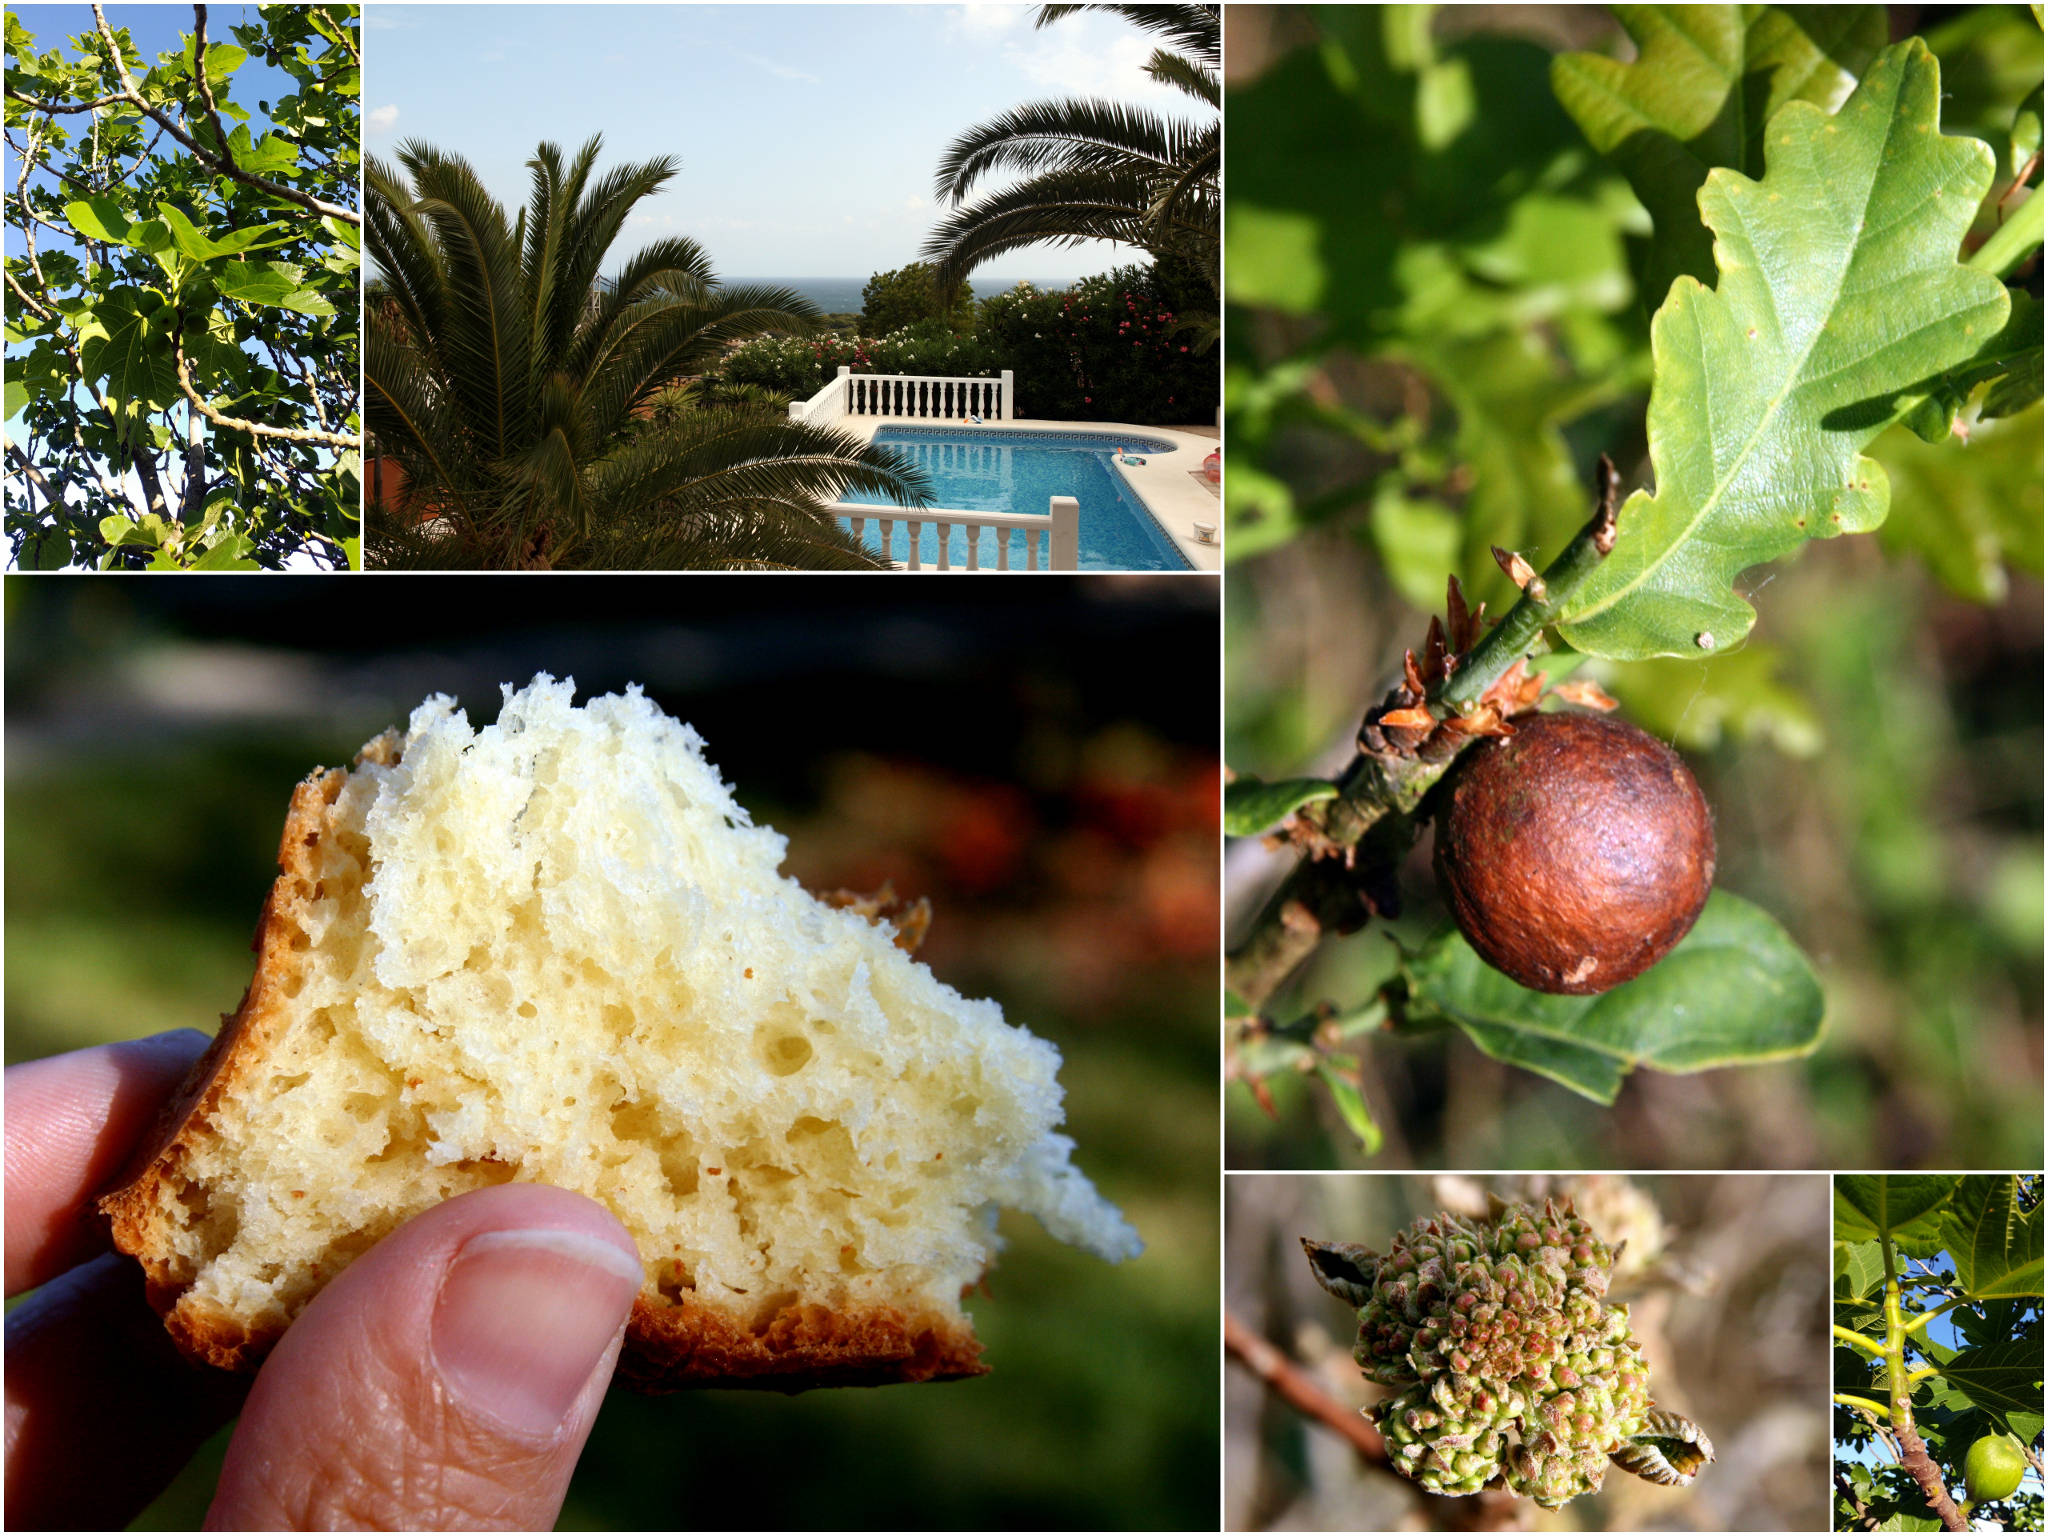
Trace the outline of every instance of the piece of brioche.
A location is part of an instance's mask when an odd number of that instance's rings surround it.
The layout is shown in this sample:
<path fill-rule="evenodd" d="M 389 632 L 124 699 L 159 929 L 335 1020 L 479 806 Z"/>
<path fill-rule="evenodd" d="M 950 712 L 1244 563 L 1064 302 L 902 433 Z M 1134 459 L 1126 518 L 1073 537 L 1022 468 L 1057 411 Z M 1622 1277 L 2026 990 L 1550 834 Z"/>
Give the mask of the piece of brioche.
<path fill-rule="evenodd" d="M 296 788 L 257 942 L 256 977 L 129 1177 L 101 1200 L 119 1247 L 143 1261 L 153 1302 L 188 1353 L 249 1370 L 325 1282 L 408 1217 L 452 1195 L 507 1180 L 547 1182 L 603 1201 L 635 1237 L 646 1268 L 619 1374 L 649 1389 L 701 1384 L 779 1388 L 939 1379 L 983 1372 L 961 1297 L 992 1258 L 998 1206 L 1030 1211 L 1056 1236 L 1113 1260 L 1138 1253 L 1137 1234 L 1070 1163 L 1054 1048 L 934 979 L 867 902 L 816 899 L 778 872 L 785 840 L 751 821 L 684 726 L 632 690 L 573 708 L 573 683 L 542 676 L 506 697 L 498 722 L 480 732 L 442 695 L 364 749 L 353 771 L 319 772 Z"/>

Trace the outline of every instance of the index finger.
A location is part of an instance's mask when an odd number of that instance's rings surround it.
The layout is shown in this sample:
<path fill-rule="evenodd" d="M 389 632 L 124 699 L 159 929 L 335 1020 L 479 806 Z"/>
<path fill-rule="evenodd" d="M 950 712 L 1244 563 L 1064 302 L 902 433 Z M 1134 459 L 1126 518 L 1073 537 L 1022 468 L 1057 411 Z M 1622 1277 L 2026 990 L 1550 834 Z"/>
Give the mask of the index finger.
<path fill-rule="evenodd" d="M 8 1067 L 5 1072 L 5 1286 L 8 1296 L 43 1282 L 105 1249 L 103 1226 L 89 1212 L 89 1202 L 117 1172 L 150 1127 L 155 1113 L 208 1045 L 207 1037 L 192 1029 L 87 1049 Z"/>

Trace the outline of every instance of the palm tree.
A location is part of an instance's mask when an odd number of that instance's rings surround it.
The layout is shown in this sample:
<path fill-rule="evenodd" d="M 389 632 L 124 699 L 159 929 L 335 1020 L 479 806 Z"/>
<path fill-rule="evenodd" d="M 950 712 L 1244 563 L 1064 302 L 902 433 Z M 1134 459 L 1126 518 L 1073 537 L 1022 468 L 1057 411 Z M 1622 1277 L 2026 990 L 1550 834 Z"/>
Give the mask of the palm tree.
<path fill-rule="evenodd" d="M 964 133 L 950 145 L 935 177 L 938 197 L 955 209 L 927 240 L 923 252 L 943 283 L 959 278 L 984 261 L 1029 245 L 1103 239 L 1134 245 L 1158 257 L 1189 261 L 1217 288 L 1220 217 L 1220 6 L 1195 4 L 1041 5 L 1036 23 L 1040 28 L 1080 10 L 1109 10 L 1172 43 L 1151 55 L 1146 73 L 1218 112 L 1210 121 L 1188 123 L 1140 108 L 1102 100 L 1067 99 L 1022 105 Z M 983 177 L 999 171 L 1019 171 L 1025 178 L 969 204 L 967 200 Z"/>
<path fill-rule="evenodd" d="M 593 137 L 568 165 L 556 145 L 543 143 L 533 159 L 530 204 L 511 222 L 465 160 L 414 141 L 399 147 L 399 170 L 372 158 L 366 163 L 366 241 L 382 276 L 373 289 L 365 364 L 370 432 L 406 478 L 401 506 L 371 506 L 369 544 L 375 564 L 494 568 L 872 568 L 880 564 L 824 510 L 847 490 L 877 491 L 906 506 L 929 500 L 920 471 L 846 433 L 800 425 L 744 400 L 699 406 L 673 388 L 713 365 L 731 342 L 775 331 L 809 332 L 818 312 L 789 289 L 720 286 L 701 247 L 686 238 L 663 239 L 630 256 L 609 280 L 598 274 L 631 209 L 675 175 L 672 158 L 625 166 L 592 181 L 601 139 Z"/>

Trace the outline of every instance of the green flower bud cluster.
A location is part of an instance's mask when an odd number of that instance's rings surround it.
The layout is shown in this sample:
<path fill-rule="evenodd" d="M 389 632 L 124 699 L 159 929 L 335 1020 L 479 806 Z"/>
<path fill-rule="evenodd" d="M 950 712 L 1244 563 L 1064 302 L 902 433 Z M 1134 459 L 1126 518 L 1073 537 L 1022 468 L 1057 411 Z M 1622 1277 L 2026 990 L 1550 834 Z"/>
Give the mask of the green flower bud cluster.
<path fill-rule="evenodd" d="M 1383 1259 L 1354 1244 L 1307 1244 L 1320 1283 L 1355 1307 L 1361 1324 L 1355 1356 L 1368 1379 L 1400 1390 L 1374 1411 L 1394 1466 L 1434 1494 L 1472 1494 L 1494 1480 L 1550 1509 L 1600 1488 L 1609 1458 L 1644 1430 L 1650 1411 L 1647 1371 L 1624 1308 L 1604 1301 L 1616 1256 L 1564 1200 L 1536 1206 L 1499 1203 L 1480 1221 L 1440 1213 L 1401 1232 Z"/>

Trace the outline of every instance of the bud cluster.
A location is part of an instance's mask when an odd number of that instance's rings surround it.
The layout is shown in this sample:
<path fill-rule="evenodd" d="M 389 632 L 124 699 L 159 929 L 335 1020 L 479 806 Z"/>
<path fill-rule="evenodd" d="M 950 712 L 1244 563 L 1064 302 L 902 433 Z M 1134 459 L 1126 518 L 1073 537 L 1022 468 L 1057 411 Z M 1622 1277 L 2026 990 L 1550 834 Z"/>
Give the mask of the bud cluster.
<path fill-rule="evenodd" d="M 1617 1257 L 1564 1200 L 1536 1206 L 1501 1204 L 1479 1221 L 1441 1213 L 1401 1232 L 1383 1259 L 1351 1245 L 1309 1245 L 1319 1280 L 1356 1307 L 1361 1325 L 1355 1356 L 1368 1379 L 1400 1390 L 1374 1411 L 1395 1467 L 1431 1491 L 1449 1496 L 1473 1493 L 1497 1478 L 1513 1491 L 1551 1509 L 1600 1488 L 1609 1458 L 1642 1430 L 1650 1411 L 1647 1372 L 1624 1307 L 1606 1304 L 1609 1276 Z M 1343 1268 L 1337 1284 L 1324 1270 L 1333 1261 Z"/>

